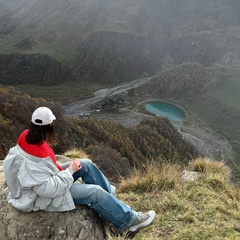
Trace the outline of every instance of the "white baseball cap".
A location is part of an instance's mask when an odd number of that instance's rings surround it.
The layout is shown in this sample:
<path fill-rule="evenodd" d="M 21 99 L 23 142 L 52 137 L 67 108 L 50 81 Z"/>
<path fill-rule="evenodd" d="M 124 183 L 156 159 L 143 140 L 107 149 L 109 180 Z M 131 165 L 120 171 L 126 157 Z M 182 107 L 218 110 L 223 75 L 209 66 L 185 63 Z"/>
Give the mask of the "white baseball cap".
<path fill-rule="evenodd" d="M 37 125 L 39 125 L 41 126 L 50 124 L 54 121 L 52 120 L 56 120 L 56 118 L 50 109 L 46 107 L 40 107 L 38 108 L 33 112 L 31 121 L 33 121 L 31 122 Z"/>

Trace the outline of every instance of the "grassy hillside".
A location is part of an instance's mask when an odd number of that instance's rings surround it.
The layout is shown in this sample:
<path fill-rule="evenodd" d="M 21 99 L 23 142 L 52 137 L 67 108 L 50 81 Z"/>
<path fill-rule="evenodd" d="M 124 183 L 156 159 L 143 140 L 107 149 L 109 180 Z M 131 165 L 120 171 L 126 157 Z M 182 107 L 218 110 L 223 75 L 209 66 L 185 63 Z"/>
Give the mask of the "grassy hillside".
<path fill-rule="evenodd" d="M 184 168 L 177 164 L 170 164 L 164 161 L 160 163 L 153 160 L 147 164 L 143 164 L 143 168 L 133 171 L 128 178 L 123 178 L 117 188 L 117 197 L 137 211 L 147 211 L 153 208 L 157 214 L 153 223 L 149 226 L 136 233 L 132 234 L 125 233 L 121 235 L 115 230 L 113 226 L 106 224 L 106 230 L 108 239 L 120 239 L 153 240 L 160 239 L 164 240 L 173 239 L 180 240 L 184 239 L 189 240 L 199 240 L 214 239 L 218 240 L 235 239 L 240 239 L 239 217 L 240 201 L 240 189 L 230 181 L 231 173 L 230 168 L 222 162 L 217 162 L 210 159 L 198 158 L 192 160 L 189 165 Z M 76 157 L 77 152 L 66 153 L 68 157 Z"/>
<path fill-rule="evenodd" d="M 186 239 L 190 240 L 221 239 L 240 239 L 239 218 L 239 213 L 240 201 L 239 188 L 235 186 L 228 180 L 229 176 L 229 169 L 222 163 L 213 162 L 208 159 L 197 159 L 192 162 L 188 169 L 196 170 L 202 173 L 196 181 L 182 181 L 180 168 L 176 165 L 150 166 L 146 166 L 145 174 L 137 173 L 130 179 L 124 182 L 120 185 L 118 197 L 135 209 L 146 211 L 149 209 L 155 209 L 157 213 L 154 223 L 145 229 L 140 230 L 134 237 L 134 239 L 147 239 L 151 240 L 160 239 Z M 112 237 L 112 239 L 125 239 L 122 237 Z"/>

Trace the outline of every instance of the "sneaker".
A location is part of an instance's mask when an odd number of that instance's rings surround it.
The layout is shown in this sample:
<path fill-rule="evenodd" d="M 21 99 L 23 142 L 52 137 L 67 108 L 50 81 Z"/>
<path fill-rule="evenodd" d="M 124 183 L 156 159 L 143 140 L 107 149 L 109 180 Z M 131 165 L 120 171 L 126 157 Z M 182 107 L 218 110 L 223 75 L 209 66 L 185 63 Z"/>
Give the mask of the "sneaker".
<path fill-rule="evenodd" d="M 152 223 L 152 222 L 154 219 L 156 214 L 155 211 L 152 210 L 146 213 L 138 212 L 138 218 L 128 230 L 131 232 L 134 232 L 138 230 L 139 228 L 147 226 Z"/>

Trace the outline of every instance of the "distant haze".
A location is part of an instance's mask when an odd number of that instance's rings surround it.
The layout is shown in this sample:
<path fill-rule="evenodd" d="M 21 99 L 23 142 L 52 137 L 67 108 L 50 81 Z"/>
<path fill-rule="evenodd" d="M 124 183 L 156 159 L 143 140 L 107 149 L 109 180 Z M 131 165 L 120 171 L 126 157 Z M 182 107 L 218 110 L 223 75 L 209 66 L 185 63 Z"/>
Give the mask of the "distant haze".
<path fill-rule="evenodd" d="M 152 74 L 167 66 L 188 61 L 201 63 L 206 67 L 214 64 L 227 65 L 240 65 L 240 26 L 240 2 L 236 0 L 149 0 L 123 0 L 119 1 L 107 0 L 70 0 L 0 0 L 0 34 L 1 52 L 8 53 L 18 52 L 23 53 L 45 53 L 60 61 L 71 64 L 80 75 L 89 77 L 94 80 L 105 82 L 112 80 L 116 82 L 134 79 L 143 76 Z"/>

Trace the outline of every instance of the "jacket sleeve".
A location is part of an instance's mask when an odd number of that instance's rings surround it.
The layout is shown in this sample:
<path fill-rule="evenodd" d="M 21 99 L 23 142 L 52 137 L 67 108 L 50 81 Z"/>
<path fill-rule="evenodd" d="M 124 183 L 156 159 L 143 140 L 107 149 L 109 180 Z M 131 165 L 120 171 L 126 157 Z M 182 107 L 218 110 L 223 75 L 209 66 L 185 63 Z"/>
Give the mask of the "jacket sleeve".
<path fill-rule="evenodd" d="M 49 197 L 53 198 L 65 194 L 70 188 L 72 186 L 73 180 L 72 174 L 70 172 L 68 167 L 67 169 L 62 171 L 57 174 L 49 176 L 46 180 L 39 185 L 33 187 L 33 189 L 39 196 L 44 197 Z"/>
<path fill-rule="evenodd" d="M 56 170 L 56 167 L 46 167 L 46 165 L 41 165 L 39 166 L 36 165 L 32 166 L 22 166 L 23 168 L 32 169 L 28 173 L 23 176 L 23 174 L 21 174 L 21 170 L 20 169 L 19 176 L 20 182 L 22 187 L 31 188 L 41 197 L 50 198 L 54 198 L 58 196 L 60 196 L 64 194 L 69 190 L 73 183 L 72 170 L 68 168 L 62 171 L 60 171 Z M 25 161 L 25 164 L 29 164 L 29 162 Z"/>
<path fill-rule="evenodd" d="M 4 168 L 5 178 L 9 189 L 11 193 L 14 198 L 18 198 L 20 195 L 20 185 L 17 177 L 20 167 L 22 161 L 23 161 L 22 157 L 17 154 L 15 148 L 11 148 L 9 152 L 4 161 Z"/>

